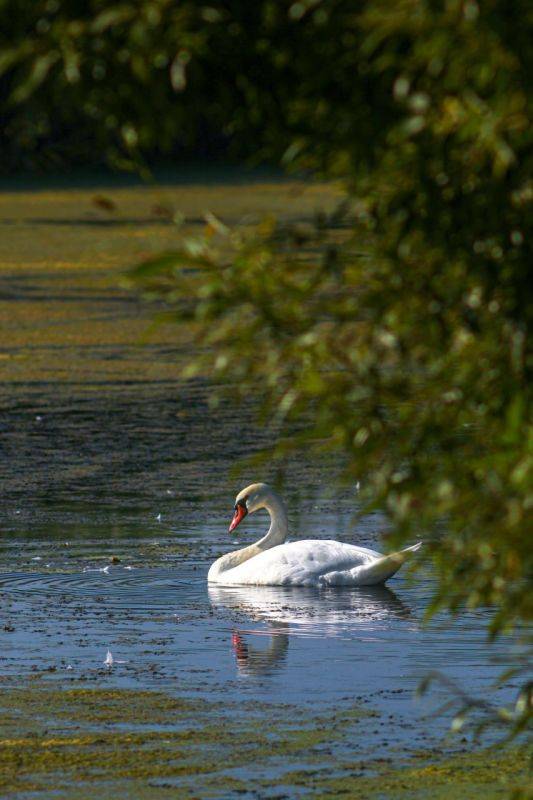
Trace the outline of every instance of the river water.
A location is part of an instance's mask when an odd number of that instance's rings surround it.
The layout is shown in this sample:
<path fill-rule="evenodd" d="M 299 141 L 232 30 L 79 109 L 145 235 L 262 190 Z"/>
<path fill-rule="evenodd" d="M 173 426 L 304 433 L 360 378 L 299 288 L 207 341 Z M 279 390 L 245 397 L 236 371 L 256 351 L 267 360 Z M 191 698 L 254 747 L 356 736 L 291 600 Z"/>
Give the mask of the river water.
<path fill-rule="evenodd" d="M 23 681 L 36 674 L 61 685 L 86 684 L 163 691 L 210 701 L 252 701 L 281 708 L 331 709 L 353 704 L 378 711 L 381 721 L 369 724 L 366 740 L 374 749 L 440 747 L 450 719 L 427 716 L 446 695 L 438 688 L 422 703 L 413 696 L 420 679 L 431 670 L 441 671 L 468 691 L 500 703 L 511 698 L 516 688 L 492 689 L 498 674 L 513 662 L 513 645 L 504 638 L 488 646 L 485 631 L 490 611 L 462 612 L 452 624 L 441 616 L 426 627 L 423 617 L 434 588 L 430 571 L 409 580 L 401 573 L 381 589 L 209 588 L 205 580 L 210 563 L 221 554 L 261 536 L 268 520 L 260 514 L 244 522 L 238 538 L 227 533 L 235 495 L 247 482 L 277 478 L 267 461 L 259 474 L 244 465 L 238 477 L 231 473 L 236 461 L 269 444 L 269 431 L 256 426 L 250 406 L 233 406 L 230 399 L 212 409 L 208 381 L 180 381 L 178 371 L 190 345 L 172 326 L 150 329 L 153 309 L 118 286 L 117 275 L 137 257 L 169 244 L 175 233 L 145 211 L 163 190 L 143 189 L 114 191 L 118 212 L 110 221 L 91 205 L 92 188 L 75 191 L 15 193 L 4 195 L 1 288 L 2 302 L 0 355 L 4 386 L 0 410 L 2 489 L 0 516 L 0 679 Z M 331 493 L 332 470 L 327 465 L 301 460 L 288 464 L 283 490 L 290 509 L 291 537 L 337 538 L 380 550 L 384 520 L 376 513 L 353 525 L 357 492 Z M 181 186 L 180 206 L 193 217 L 201 200 Z M 276 184 L 254 189 L 257 205 L 266 204 L 280 189 Z M 235 185 L 233 203 L 247 208 L 251 196 Z M 314 195 L 306 201 L 310 210 L 318 201 Z M 211 208 L 217 194 L 208 186 Z"/>

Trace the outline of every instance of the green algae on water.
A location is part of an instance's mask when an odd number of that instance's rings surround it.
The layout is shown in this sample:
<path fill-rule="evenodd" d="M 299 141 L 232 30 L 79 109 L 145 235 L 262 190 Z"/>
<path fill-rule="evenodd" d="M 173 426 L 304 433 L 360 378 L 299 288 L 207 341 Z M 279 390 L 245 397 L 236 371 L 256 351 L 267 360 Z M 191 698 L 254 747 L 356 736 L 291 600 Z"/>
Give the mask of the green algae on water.
<path fill-rule="evenodd" d="M 158 692 L 86 687 L 63 688 L 36 680 L 23 688 L 6 685 L 0 695 L 0 796 L 52 796 L 79 800 L 99 796 L 155 798 L 179 789 L 180 798 L 235 798 L 253 789 L 258 796 L 293 797 L 333 798 L 340 797 L 422 800 L 431 793 L 432 800 L 503 797 L 527 783 L 526 757 L 521 749 L 493 750 L 434 759 L 430 764 L 426 754 L 412 758 L 385 759 L 365 751 L 365 730 L 377 713 L 353 705 L 316 714 L 310 709 L 273 704 L 221 703 Z M 338 745 L 333 763 L 331 746 L 334 742 Z"/>
<path fill-rule="evenodd" d="M 346 738 L 358 723 L 373 713 L 355 708 L 315 715 L 300 708 L 265 704 L 244 708 L 237 702 L 229 704 L 189 698 L 176 698 L 161 692 L 88 688 L 62 689 L 36 683 L 26 688 L 6 688 L 0 695 L 0 792 L 44 792 L 53 784 L 58 790 L 67 791 L 72 784 L 99 785 L 118 780 L 127 782 L 145 779 L 210 779 L 215 775 L 260 763 L 301 763 L 306 760 L 324 761 L 319 748 L 333 741 Z"/>

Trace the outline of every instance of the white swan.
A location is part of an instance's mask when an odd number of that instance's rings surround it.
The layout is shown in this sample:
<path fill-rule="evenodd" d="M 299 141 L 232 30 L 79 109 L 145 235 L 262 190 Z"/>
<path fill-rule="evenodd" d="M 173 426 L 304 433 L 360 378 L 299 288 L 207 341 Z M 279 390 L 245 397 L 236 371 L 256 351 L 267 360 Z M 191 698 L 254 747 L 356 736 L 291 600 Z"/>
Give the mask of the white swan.
<path fill-rule="evenodd" d="M 263 508 L 269 512 L 271 523 L 267 534 L 256 543 L 225 555 L 215 561 L 209 569 L 208 581 L 226 586 L 253 585 L 309 586 L 365 586 L 382 584 L 396 572 L 412 552 L 419 549 L 421 542 L 405 549 L 385 556 L 375 551 L 331 540 L 305 540 L 285 543 L 288 530 L 287 511 L 281 498 L 268 484 L 256 483 L 247 487 L 238 494 L 235 503 L 235 513 L 228 531 L 233 531 L 246 515 Z"/>

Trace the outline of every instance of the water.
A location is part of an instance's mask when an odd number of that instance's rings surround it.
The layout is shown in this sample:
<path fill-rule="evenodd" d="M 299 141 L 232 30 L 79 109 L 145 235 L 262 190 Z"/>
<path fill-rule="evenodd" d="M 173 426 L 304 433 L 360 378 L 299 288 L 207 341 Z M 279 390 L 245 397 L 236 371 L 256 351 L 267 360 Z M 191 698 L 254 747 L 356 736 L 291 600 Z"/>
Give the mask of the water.
<path fill-rule="evenodd" d="M 205 580 L 210 563 L 221 554 L 259 536 L 267 523 L 266 515 L 248 519 L 238 540 L 227 532 L 235 492 L 241 487 L 219 472 L 224 443 L 199 442 L 208 472 L 199 476 L 196 461 L 165 460 L 163 454 L 172 449 L 172 428 L 163 422 L 177 401 L 162 395 L 158 406 L 153 397 L 148 418 L 134 400 L 121 411 L 122 424 L 106 411 L 106 399 L 93 398 L 84 416 L 65 413 L 51 426 L 58 441 L 66 441 L 81 429 L 91 440 L 91 429 L 99 430 L 103 441 L 115 454 L 112 466 L 78 480 L 67 467 L 62 481 L 61 471 L 68 454 L 54 469 L 53 451 L 49 451 L 53 485 L 30 502 L 22 497 L 13 479 L 0 542 L 0 590 L 5 624 L 15 629 L 3 634 L 0 671 L 5 677 L 47 671 L 70 679 L 99 679 L 116 686 L 165 689 L 223 700 L 229 693 L 276 703 L 295 702 L 316 708 L 341 705 L 349 698 L 361 698 L 374 707 L 402 717 L 392 739 L 410 745 L 418 738 L 442 734 L 449 720 L 425 722 L 420 717 L 430 706 L 415 702 L 413 694 L 421 678 L 431 670 L 442 670 L 468 691 L 507 700 L 512 689 L 495 694 L 490 685 L 510 659 L 509 642 L 504 639 L 488 648 L 485 629 L 490 611 L 463 612 L 452 626 L 439 618 L 428 628 L 422 619 L 433 590 L 432 576 L 424 573 L 409 581 L 399 573 L 386 587 L 320 590 L 274 587 L 210 588 Z M 352 523 L 353 499 L 348 496 L 317 500 L 299 495 L 299 515 L 292 515 L 293 528 L 309 537 L 331 537 L 380 549 L 379 515 L 364 519 L 355 531 Z M 135 430 L 124 458 L 124 431 Z M 116 663 L 107 671 L 103 664 L 109 649 Z M 232 430 L 230 413 L 222 431 Z M 196 424 L 209 431 L 201 414 Z M 176 421 L 173 435 L 178 436 L 182 421 Z M 23 417 L 18 420 L 19 437 L 24 427 Z M 191 426 L 191 439 L 201 435 Z"/>
<path fill-rule="evenodd" d="M 441 617 L 425 627 L 424 614 L 434 588 L 429 571 L 408 581 L 402 572 L 383 589 L 208 588 L 208 565 L 221 554 L 261 535 L 268 521 L 260 514 L 245 521 L 238 539 L 227 534 L 235 493 L 250 481 L 276 479 L 276 470 L 266 462 L 260 474 L 244 466 L 238 478 L 231 471 L 236 462 L 268 445 L 273 432 L 255 425 L 251 402 L 236 407 L 229 398 L 216 408 L 210 406 L 211 390 L 205 379 L 182 383 L 178 372 L 190 346 L 187 335 L 170 326 L 150 327 L 154 310 L 117 286 L 117 272 L 142 253 L 162 246 L 161 221 L 146 222 L 145 206 L 157 196 L 155 188 L 148 199 L 140 191 L 115 195 L 126 221 L 100 228 L 90 208 L 90 192 L 79 193 L 74 211 L 66 193 L 12 197 L 3 212 L 7 236 L 0 240 L 2 300 L 0 358 L 4 388 L 0 406 L 2 505 L 0 512 L 0 680 L 23 685 L 34 675 L 61 686 L 89 685 L 165 692 L 206 702 L 257 704 L 256 713 L 270 725 L 269 707 L 289 725 L 298 709 L 315 712 L 361 706 L 381 715 L 366 728 L 364 746 L 375 755 L 392 746 L 408 752 L 441 743 L 451 715 L 437 720 L 426 715 L 448 695 L 438 688 L 421 704 L 413 696 L 421 676 L 439 669 L 468 691 L 497 703 L 511 700 L 517 687 L 492 688 L 499 673 L 514 662 L 514 645 L 505 637 L 488 647 L 485 631 L 491 611 L 461 612 L 453 624 Z M 330 493 L 333 473 L 328 464 L 297 460 L 287 464 L 284 489 L 293 536 L 335 538 L 381 550 L 384 521 L 375 513 L 353 526 L 357 495 Z M 249 211 L 255 199 L 265 205 L 264 190 L 256 188 L 233 202 Z M 353 744 L 338 741 L 330 744 L 330 755 L 352 754 Z M 182 188 L 181 203 L 200 206 L 197 189 L 189 201 Z M 70 261 L 57 263 L 59 243 Z M 104 664 L 110 650 L 114 664 Z M 248 775 L 260 776 L 259 766 Z"/>

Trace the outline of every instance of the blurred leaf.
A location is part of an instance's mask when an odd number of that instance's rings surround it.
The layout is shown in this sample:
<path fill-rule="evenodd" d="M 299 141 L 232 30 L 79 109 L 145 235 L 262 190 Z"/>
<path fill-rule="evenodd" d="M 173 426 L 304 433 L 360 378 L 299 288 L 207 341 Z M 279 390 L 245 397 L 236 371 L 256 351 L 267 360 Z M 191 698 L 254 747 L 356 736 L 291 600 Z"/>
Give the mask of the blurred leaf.
<path fill-rule="evenodd" d="M 29 74 L 25 81 L 16 88 L 12 95 L 12 101 L 19 104 L 27 100 L 39 87 L 45 80 L 50 70 L 60 57 L 60 52 L 53 50 L 43 55 L 37 57 L 33 63 Z"/>
<path fill-rule="evenodd" d="M 108 8 L 104 10 L 94 18 L 91 24 L 91 29 L 94 33 L 99 34 L 114 26 L 130 20 L 135 16 L 135 8 L 130 4 L 125 4 Z"/>

